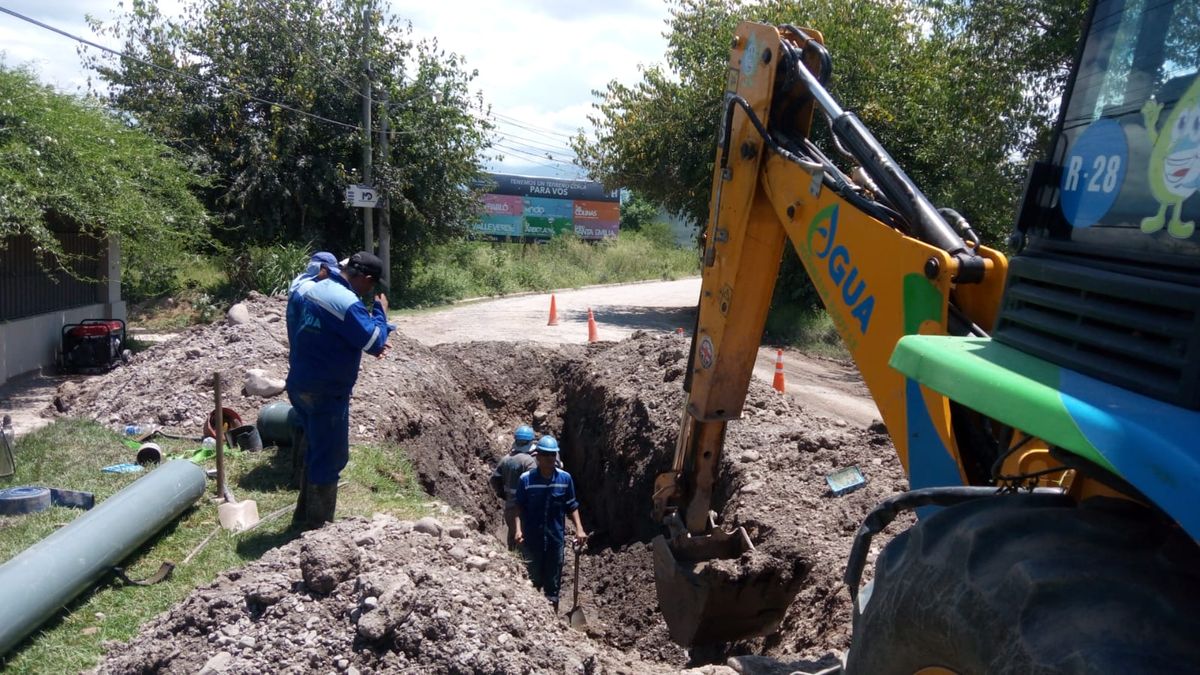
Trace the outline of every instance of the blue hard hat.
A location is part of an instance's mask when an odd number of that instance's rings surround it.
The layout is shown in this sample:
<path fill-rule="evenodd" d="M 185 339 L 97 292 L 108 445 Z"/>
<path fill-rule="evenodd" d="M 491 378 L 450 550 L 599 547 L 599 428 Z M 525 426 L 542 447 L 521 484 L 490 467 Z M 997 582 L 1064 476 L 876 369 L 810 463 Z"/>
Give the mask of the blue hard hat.
<path fill-rule="evenodd" d="M 515 440 L 523 442 L 528 442 L 534 440 L 535 435 L 533 429 L 528 425 L 521 425 L 516 428 L 514 435 Z"/>
<path fill-rule="evenodd" d="M 556 454 L 559 452 L 559 445 L 556 439 L 550 435 L 544 435 L 537 441 L 537 453 Z"/>

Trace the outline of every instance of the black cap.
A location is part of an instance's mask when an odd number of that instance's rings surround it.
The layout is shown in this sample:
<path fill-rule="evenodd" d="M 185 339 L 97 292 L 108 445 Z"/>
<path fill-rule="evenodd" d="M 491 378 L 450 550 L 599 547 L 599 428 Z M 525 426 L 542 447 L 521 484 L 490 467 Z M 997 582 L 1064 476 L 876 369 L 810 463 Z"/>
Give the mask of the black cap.
<path fill-rule="evenodd" d="M 364 251 L 360 251 L 351 256 L 342 271 L 353 270 L 363 275 L 371 277 L 376 283 L 382 284 L 383 263 L 379 258 L 370 252 Z"/>

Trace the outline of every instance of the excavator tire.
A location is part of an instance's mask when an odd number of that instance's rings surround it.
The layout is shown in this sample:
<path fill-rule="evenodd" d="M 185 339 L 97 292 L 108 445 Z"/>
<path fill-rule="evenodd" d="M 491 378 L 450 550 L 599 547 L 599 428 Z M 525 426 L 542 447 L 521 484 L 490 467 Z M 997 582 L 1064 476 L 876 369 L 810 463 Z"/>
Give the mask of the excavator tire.
<path fill-rule="evenodd" d="M 927 672 L 984 673 L 1200 673 L 1200 546 L 1176 527 L 1165 524 L 1143 507 L 1118 499 L 1093 499 L 1079 506 L 1065 496 L 1027 493 L 980 500 L 943 509 L 927 517 L 889 543 L 877 560 L 874 585 L 855 621 L 845 672 L 874 675 Z"/>

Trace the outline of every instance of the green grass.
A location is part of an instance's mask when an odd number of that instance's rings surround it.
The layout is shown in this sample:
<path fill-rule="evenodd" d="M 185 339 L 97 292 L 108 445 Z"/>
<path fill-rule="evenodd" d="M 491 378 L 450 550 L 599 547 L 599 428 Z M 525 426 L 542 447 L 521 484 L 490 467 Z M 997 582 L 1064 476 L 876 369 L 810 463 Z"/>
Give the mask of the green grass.
<path fill-rule="evenodd" d="M 771 309 L 766 322 L 765 339 L 769 343 L 790 345 L 810 354 L 843 359 L 848 359 L 850 356 L 827 313 L 822 310 L 813 310 L 787 305 L 780 305 Z"/>
<path fill-rule="evenodd" d="M 248 532 L 235 534 L 222 530 L 186 565 L 179 564 L 170 580 L 150 587 L 126 587 L 104 581 L 79 597 L 62 614 L 50 620 L 9 654 L 6 673 L 47 673 L 76 672 L 96 666 L 105 640 L 127 640 L 135 635 L 139 626 L 184 598 L 194 588 L 212 581 L 221 571 L 258 559 L 266 551 L 296 536 L 288 531 L 290 508 L 279 517 Z M 35 485 L 90 491 L 100 503 L 143 474 L 107 474 L 100 471 L 103 466 L 132 460 L 134 454 L 119 435 L 89 420 L 64 419 L 16 441 L 17 475 L 0 482 L 0 487 Z M 405 518 L 427 514 L 428 497 L 421 492 L 410 465 L 397 447 L 382 446 L 353 446 L 350 462 L 341 479 L 349 483 L 339 490 L 338 518 L 384 512 Z M 297 493 L 286 486 L 290 473 L 289 451 L 268 450 L 258 453 L 243 453 L 226 459 L 229 485 L 239 500 L 255 499 L 261 517 L 294 504 Z M 122 563 L 134 579 L 151 575 L 164 559 L 179 563 L 218 526 L 216 504 L 209 499 L 215 484 L 210 480 L 207 493 L 192 508 Z M 54 507 L 39 514 L 0 518 L 0 562 L 6 561 L 80 515 L 78 510 Z M 199 443 L 159 439 L 166 455 L 198 449 Z"/>
<path fill-rule="evenodd" d="M 589 243 L 570 237 L 557 238 L 546 244 L 531 245 L 457 241 L 435 248 L 416 269 L 411 284 L 392 301 L 395 307 L 424 307 L 440 305 L 465 298 L 505 294 L 524 291 L 545 291 L 596 284 L 652 280 L 669 280 L 697 274 L 699 270 L 698 256 L 694 250 L 679 248 L 655 233 L 623 232 L 617 240 Z"/>

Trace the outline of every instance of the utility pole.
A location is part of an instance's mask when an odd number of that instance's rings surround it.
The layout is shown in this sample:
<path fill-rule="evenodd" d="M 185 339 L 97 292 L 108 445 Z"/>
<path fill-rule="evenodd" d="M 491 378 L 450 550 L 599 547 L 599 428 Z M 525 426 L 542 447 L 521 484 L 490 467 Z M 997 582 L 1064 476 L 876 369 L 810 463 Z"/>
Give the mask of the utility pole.
<path fill-rule="evenodd" d="M 362 114 L 363 136 L 363 185 L 372 186 L 372 89 L 371 68 L 369 54 L 369 39 L 371 28 L 370 16 L 371 8 L 369 2 L 363 11 L 363 38 L 362 42 L 363 72 L 363 93 Z M 374 252 L 373 209 L 366 206 L 363 210 L 364 240 L 364 251 Z"/>
<path fill-rule="evenodd" d="M 390 204 L 386 196 L 382 202 L 382 208 L 379 235 L 379 255 L 383 264 L 383 277 L 384 285 L 390 289 L 390 245 L 391 239 Z M 382 165 L 390 166 L 389 143 L 389 112 L 390 96 L 388 90 L 385 86 L 381 103 L 380 136 L 379 141 Z"/>

